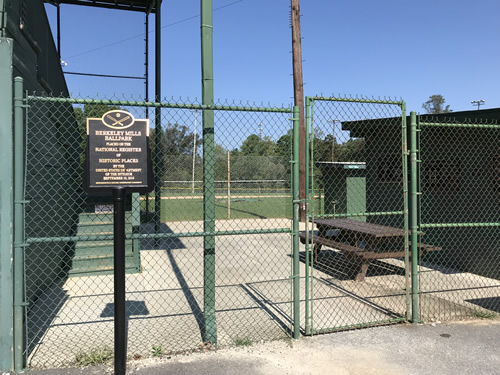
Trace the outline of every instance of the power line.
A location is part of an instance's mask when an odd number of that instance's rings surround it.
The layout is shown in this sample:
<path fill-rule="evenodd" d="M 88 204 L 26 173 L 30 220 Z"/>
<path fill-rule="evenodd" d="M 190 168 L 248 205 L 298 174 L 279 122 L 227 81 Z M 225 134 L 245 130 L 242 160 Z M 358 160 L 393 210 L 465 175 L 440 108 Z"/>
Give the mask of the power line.
<path fill-rule="evenodd" d="M 95 48 L 70 56 L 65 58 L 66 61 L 73 58 L 77 57 L 113 46 L 119 44 L 141 37 L 145 37 L 145 33 L 143 33 L 127 38 Z M 160 28 L 165 29 L 172 26 L 194 19 L 199 18 L 201 14 L 197 14 L 197 15 L 186 18 L 166 25 Z M 229 7 L 238 3 L 242 2 L 244 0 L 238 0 L 233 2 L 213 9 L 213 11 L 220 10 Z M 154 32 L 155 31 L 151 31 L 150 34 Z"/>

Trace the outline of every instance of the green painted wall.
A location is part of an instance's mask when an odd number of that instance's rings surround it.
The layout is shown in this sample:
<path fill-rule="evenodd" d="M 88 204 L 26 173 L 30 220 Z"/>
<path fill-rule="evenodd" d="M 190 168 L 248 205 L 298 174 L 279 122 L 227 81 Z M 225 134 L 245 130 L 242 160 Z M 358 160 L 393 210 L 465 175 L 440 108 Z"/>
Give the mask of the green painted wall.
<path fill-rule="evenodd" d="M 496 222 L 500 208 L 499 187 L 494 181 L 494 159 L 499 155 L 498 130 L 486 129 L 428 127 L 421 130 L 420 150 L 421 168 L 420 175 L 422 188 L 421 203 L 422 223 L 453 223 Z M 394 161 L 389 163 L 396 170 L 401 170 L 401 130 L 400 119 L 386 119 L 386 125 L 351 123 L 351 135 L 365 138 L 366 154 L 367 212 L 399 211 L 403 208 L 402 182 L 391 182 L 390 174 L 384 178 L 384 161 L 394 157 Z M 498 227 L 481 227 L 479 228 L 426 228 L 423 242 L 442 247 L 443 251 L 431 253 L 425 257 L 429 261 L 463 271 L 473 272 L 487 277 L 500 278 L 500 270 L 497 266 L 500 260 L 500 232 Z M 436 115 L 440 122 L 445 122 L 444 118 L 452 116 L 456 122 L 474 122 L 500 121 L 500 109 L 485 110 Z M 381 224 L 402 227 L 402 215 L 392 216 L 369 217 L 367 220 Z M 431 175 L 438 176 L 448 182 L 452 176 L 458 177 L 454 188 L 449 182 L 440 187 L 429 181 L 437 179 Z M 426 121 L 426 116 L 421 116 L 421 121 Z"/>
<path fill-rule="evenodd" d="M 0 181 L 0 350 L 0 370 L 10 370 L 12 366 L 12 275 L 11 268 L 12 246 L 12 153 L 12 78 L 18 75 L 24 79 L 25 89 L 30 92 L 68 96 L 68 91 L 46 15 L 42 0 L 0 0 L 0 36 L 8 37 L 0 39 L 0 152 L 2 177 Z M 28 163 L 26 169 L 26 198 L 32 201 L 27 207 L 26 222 L 26 235 L 31 237 L 38 236 L 71 236 L 76 226 L 77 214 L 75 207 L 78 201 L 80 187 L 75 176 L 79 166 L 80 137 L 71 104 L 35 104 L 29 109 L 28 144 Z M 26 280 L 27 300 L 31 303 L 58 278 L 65 276 L 65 263 L 71 250 L 68 244 L 47 243 L 39 245 L 32 245 L 26 249 Z"/>
<path fill-rule="evenodd" d="M 13 158 L 12 148 L 13 136 L 13 113 L 12 108 L 13 104 L 12 91 L 13 78 L 12 73 L 13 40 L 0 37 L 0 138 L 1 142 L 0 151 L 0 196 L 0 371 L 7 371 L 12 368 L 13 308 L 12 272 L 13 238 L 12 226 L 13 220 L 13 172 L 12 168 Z"/>
<path fill-rule="evenodd" d="M 28 112 L 29 124 L 26 132 L 28 140 L 28 160 L 26 170 L 26 198 L 32 202 L 27 206 L 26 225 L 26 233 L 27 237 L 50 236 L 71 236 L 76 227 L 77 214 L 75 210 L 80 190 L 75 177 L 79 166 L 79 158 L 80 140 L 76 122 L 71 105 L 55 103 L 40 103 L 32 102 Z M 68 91 L 42 0 L 31 0 L 28 7 L 23 0 L 7 0 L 7 32 L 14 40 L 14 75 L 23 77 L 26 90 L 42 95 L 49 94 L 68 96 Z M 29 246 L 26 251 L 26 286 L 27 300 L 32 301 L 57 279 L 65 275 L 66 264 L 71 248 L 66 243 L 47 243 Z M 24 27 L 19 27 L 20 22 Z"/>

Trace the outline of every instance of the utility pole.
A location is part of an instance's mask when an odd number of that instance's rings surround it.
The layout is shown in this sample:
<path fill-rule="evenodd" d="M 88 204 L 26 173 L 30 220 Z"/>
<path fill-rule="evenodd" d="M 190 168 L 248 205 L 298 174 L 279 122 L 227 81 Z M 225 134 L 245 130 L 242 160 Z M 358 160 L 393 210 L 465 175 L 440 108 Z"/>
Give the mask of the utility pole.
<path fill-rule="evenodd" d="M 477 105 L 477 109 L 479 110 L 481 105 L 482 105 L 486 102 L 483 100 L 475 100 L 471 101 L 472 106 L 473 105 Z"/>
<path fill-rule="evenodd" d="M 305 179 L 306 165 L 305 123 L 304 114 L 304 98 L 303 83 L 302 64 L 301 41 L 300 16 L 300 0 L 291 0 L 291 16 L 292 38 L 293 73 L 294 95 L 294 104 L 299 107 L 299 199 L 303 201 L 303 202 L 299 211 L 299 220 L 304 223 L 306 210 L 305 204 L 306 192 L 306 183 Z"/>

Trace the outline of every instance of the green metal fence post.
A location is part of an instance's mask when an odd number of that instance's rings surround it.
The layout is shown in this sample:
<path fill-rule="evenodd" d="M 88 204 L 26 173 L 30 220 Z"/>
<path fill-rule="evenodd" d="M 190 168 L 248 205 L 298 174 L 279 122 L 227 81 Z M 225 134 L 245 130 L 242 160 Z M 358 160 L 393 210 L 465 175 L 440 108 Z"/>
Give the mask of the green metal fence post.
<path fill-rule="evenodd" d="M 0 38 L 0 125 L 0 145 L 0 173 L 1 177 L 0 182 L 0 371 L 10 371 L 13 367 L 13 290 L 12 267 L 13 250 L 12 246 L 13 236 L 13 193 L 12 188 L 13 180 L 13 141 L 12 110 L 13 106 L 12 85 L 12 73 L 13 39 Z"/>
<path fill-rule="evenodd" d="M 25 247 L 24 234 L 24 206 L 25 202 L 24 197 L 24 141 L 23 90 L 23 79 L 17 76 L 14 80 L 14 189 L 14 265 L 13 269 L 14 285 L 14 370 L 21 371 L 24 367 L 24 309 L 25 305 L 24 296 L 24 251 Z"/>
<path fill-rule="evenodd" d="M 161 124 L 161 107 L 155 107 L 155 169 L 154 178 L 155 182 L 154 186 L 155 202 L 155 210 L 154 219 L 155 233 L 159 233 L 161 228 L 161 194 L 162 168 L 162 161 L 163 163 L 161 144 L 161 137 L 162 133 Z M 161 102 L 161 0 L 156 0 L 155 29 L 155 102 Z M 155 247 L 158 247 L 158 241 L 155 241 Z"/>
<path fill-rule="evenodd" d="M 306 240 L 305 281 L 305 334 L 310 336 L 311 332 L 310 300 L 310 267 L 309 238 L 308 221 L 311 207 L 313 207 L 312 202 L 308 201 L 305 224 L 306 226 Z M 306 161 L 306 169 L 305 173 L 306 185 L 306 200 L 310 199 L 309 171 L 310 165 L 310 152 L 309 141 L 311 112 L 311 101 L 310 97 L 306 97 L 305 102 L 305 122 L 306 129 L 305 134 L 306 150 L 305 155 Z"/>
<path fill-rule="evenodd" d="M 411 283 L 412 305 L 412 323 L 419 323 L 419 302 L 418 269 L 418 248 L 417 244 L 418 240 L 418 233 L 417 198 L 417 129 L 416 112 L 412 111 L 410 114 L 410 170 L 411 174 L 410 181 L 410 206 L 411 250 Z"/>
<path fill-rule="evenodd" d="M 299 252 L 299 211 L 301 203 L 299 197 L 299 112 L 299 106 L 294 106 L 293 115 L 293 265 L 292 270 L 293 276 L 293 338 L 297 340 L 300 336 L 300 275 Z"/>
<path fill-rule="evenodd" d="M 405 233 L 404 237 L 405 265 L 405 278 L 406 300 L 406 319 L 408 320 L 411 308 L 410 285 L 410 278 L 411 272 L 410 268 L 409 247 L 409 192 L 408 181 L 409 177 L 408 161 L 409 152 L 408 145 L 408 130 L 406 112 L 406 104 L 403 100 L 401 104 L 402 120 L 402 150 L 403 172 L 403 184 L 404 204 L 403 211 L 404 229 Z"/>
<path fill-rule="evenodd" d="M 215 188 L 214 184 L 215 176 L 214 129 L 214 111 L 210 109 L 203 111 L 203 179 L 204 185 L 203 189 L 204 199 L 204 232 L 214 233 L 215 229 Z M 204 237 L 204 316 L 205 324 L 204 341 L 217 344 L 217 331 L 215 311 L 215 235 L 209 235 Z M 213 93 L 213 45 L 212 0 L 201 0 L 201 39 L 202 61 L 202 99 L 203 105 L 213 106 L 214 102 Z"/>

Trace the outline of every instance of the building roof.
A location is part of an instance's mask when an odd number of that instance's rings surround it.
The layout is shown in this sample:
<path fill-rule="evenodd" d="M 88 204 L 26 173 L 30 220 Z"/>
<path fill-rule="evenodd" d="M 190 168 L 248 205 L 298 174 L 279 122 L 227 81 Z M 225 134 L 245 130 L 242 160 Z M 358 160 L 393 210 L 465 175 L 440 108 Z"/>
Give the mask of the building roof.
<path fill-rule="evenodd" d="M 125 10 L 131 11 L 135 11 L 147 13 L 156 13 L 156 0 L 43 0 L 47 3 L 55 5 L 65 4 L 78 5 L 90 6 L 103 8 Z"/>
<path fill-rule="evenodd" d="M 437 121 L 442 122 L 446 121 L 455 122 L 464 122 L 469 121 L 476 124 L 487 123 L 500 124 L 500 108 L 492 108 L 490 109 L 462 111 L 434 114 L 424 114 L 420 115 L 420 120 L 430 122 Z M 390 118 L 367 119 L 355 121 L 342 122 L 342 130 L 350 131 L 352 137 L 363 137 L 366 128 L 372 131 L 374 127 L 401 126 L 401 117 L 392 117 Z M 407 116 L 406 120 L 408 125 L 410 124 L 410 116 Z"/>

